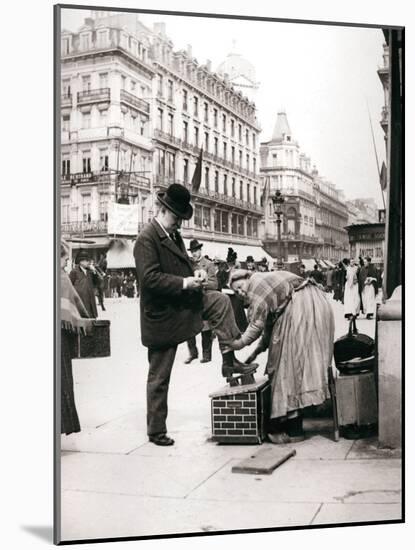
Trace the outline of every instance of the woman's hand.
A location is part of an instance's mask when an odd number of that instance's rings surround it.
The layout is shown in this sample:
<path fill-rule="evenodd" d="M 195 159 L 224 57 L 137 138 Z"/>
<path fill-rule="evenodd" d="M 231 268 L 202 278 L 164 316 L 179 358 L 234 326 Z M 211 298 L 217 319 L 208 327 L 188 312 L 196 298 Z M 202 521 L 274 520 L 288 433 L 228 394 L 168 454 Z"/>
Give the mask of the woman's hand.
<path fill-rule="evenodd" d="M 233 350 L 239 350 L 245 347 L 245 346 L 241 338 L 237 339 L 236 339 L 229 343 L 228 346 Z"/>

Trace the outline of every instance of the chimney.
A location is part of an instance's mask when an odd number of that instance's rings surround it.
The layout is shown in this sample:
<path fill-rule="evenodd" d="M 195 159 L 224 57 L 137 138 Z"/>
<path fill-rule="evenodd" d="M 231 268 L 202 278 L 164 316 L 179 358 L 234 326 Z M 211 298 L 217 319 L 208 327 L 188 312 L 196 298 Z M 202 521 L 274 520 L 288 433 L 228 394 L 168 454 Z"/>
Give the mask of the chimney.
<path fill-rule="evenodd" d="M 187 55 L 189 58 L 190 60 L 192 57 L 192 47 L 189 43 L 186 48 L 186 51 Z"/>

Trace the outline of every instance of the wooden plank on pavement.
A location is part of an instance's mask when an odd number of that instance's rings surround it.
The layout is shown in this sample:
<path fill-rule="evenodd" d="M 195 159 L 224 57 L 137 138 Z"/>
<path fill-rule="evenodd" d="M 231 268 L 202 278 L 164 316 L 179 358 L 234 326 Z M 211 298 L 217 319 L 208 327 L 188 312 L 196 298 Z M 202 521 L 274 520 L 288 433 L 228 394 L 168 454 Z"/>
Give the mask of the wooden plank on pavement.
<path fill-rule="evenodd" d="M 232 467 L 232 473 L 264 474 L 268 475 L 272 474 L 274 470 L 290 458 L 296 454 L 295 449 L 284 448 L 284 449 L 272 446 L 273 447 L 267 447 L 260 450 Z"/>

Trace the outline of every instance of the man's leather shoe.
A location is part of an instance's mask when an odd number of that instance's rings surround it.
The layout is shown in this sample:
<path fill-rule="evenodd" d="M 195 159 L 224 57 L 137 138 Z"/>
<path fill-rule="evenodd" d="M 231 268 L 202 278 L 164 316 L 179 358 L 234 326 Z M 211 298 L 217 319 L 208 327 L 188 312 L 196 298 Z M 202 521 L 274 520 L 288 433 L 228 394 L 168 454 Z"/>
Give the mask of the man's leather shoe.
<path fill-rule="evenodd" d="M 174 444 L 174 439 L 170 438 L 165 434 L 160 434 L 153 436 L 149 436 L 149 441 L 159 446 L 170 446 Z"/>
<path fill-rule="evenodd" d="M 206 363 L 211 362 L 211 356 L 205 355 L 204 355 L 202 359 L 201 358 L 200 363 Z"/>
<path fill-rule="evenodd" d="M 258 367 L 257 363 L 246 364 L 238 362 L 239 363 L 232 366 L 222 365 L 222 376 L 226 378 L 234 374 L 242 374 L 242 375 L 254 373 Z"/>
<path fill-rule="evenodd" d="M 190 355 L 184 362 L 185 364 L 189 364 L 194 360 L 198 358 L 198 355 Z"/>

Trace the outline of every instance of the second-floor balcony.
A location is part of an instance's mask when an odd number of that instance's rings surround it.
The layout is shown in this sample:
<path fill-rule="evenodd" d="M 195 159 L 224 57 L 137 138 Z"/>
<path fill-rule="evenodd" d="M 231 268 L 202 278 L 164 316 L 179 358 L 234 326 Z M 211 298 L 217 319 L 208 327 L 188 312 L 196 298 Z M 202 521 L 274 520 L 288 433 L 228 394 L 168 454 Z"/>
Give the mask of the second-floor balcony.
<path fill-rule="evenodd" d="M 77 101 L 79 105 L 99 102 L 110 101 L 110 88 L 101 88 L 95 89 L 85 90 L 77 93 Z"/>
<path fill-rule="evenodd" d="M 174 146 L 174 147 L 179 148 L 181 143 L 181 140 L 173 135 L 173 134 L 166 132 L 164 132 L 158 129 L 155 129 L 154 134 L 155 139 L 159 140 Z"/>
<path fill-rule="evenodd" d="M 130 93 L 125 90 L 120 90 L 120 101 L 128 104 L 146 114 L 149 115 L 150 111 L 150 104 L 146 101 Z"/>
<path fill-rule="evenodd" d="M 61 232 L 64 234 L 76 235 L 93 234 L 102 234 L 107 233 L 108 223 L 107 221 L 97 220 L 92 220 L 88 221 L 64 222 L 61 223 Z"/>

